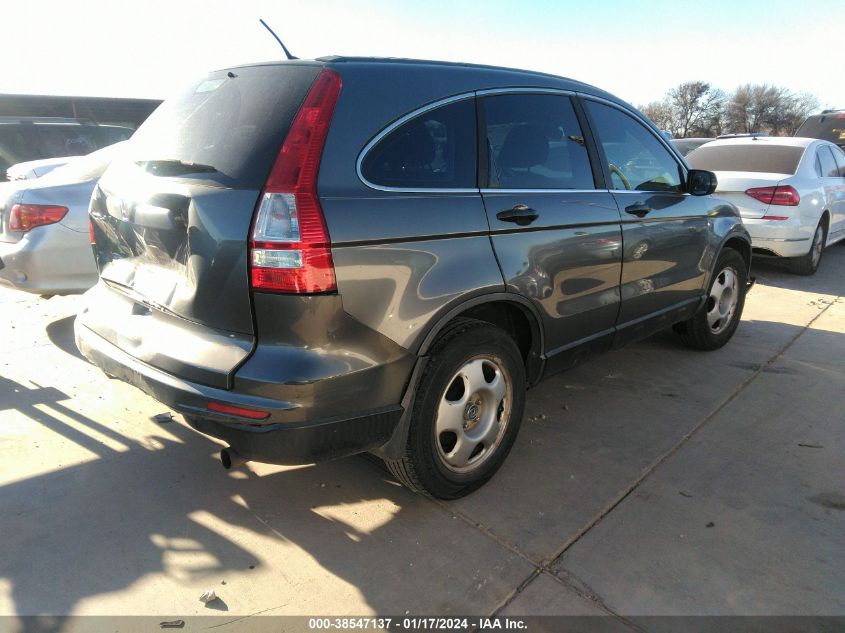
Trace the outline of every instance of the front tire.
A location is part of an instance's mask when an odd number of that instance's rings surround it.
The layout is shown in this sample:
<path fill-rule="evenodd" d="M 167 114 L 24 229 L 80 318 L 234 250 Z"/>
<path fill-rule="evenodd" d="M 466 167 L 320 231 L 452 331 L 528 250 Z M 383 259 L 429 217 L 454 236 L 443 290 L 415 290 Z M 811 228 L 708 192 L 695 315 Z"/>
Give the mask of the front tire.
<path fill-rule="evenodd" d="M 449 326 L 434 345 L 417 389 L 404 456 L 398 460 L 386 460 L 387 466 L 395 477 L 408 488 L 441 499 L 454 499 L 467 495 L 487 482 L 504 462 L 516 438 L 523 414 L 526 388 L 525 368 L 521 353 L 513 339 L 502 329 L 486 322 L 461 318 Z"/>
<path fill-rule="evenodd" d="M 823 217 L 817 227 L 808 253 L 800 257 L 791 258 L 789 261 L 789 270 L 796 274 L 807 276 L 814 275 L 818 269 L 820 263 L 826 240 L 826 224 Z"/>
<path fill-rule="evenodd" d="M 691 319 L 675 325 L 674 329 L 684 344 L 694 349 L 703 350 L 714 350 L 723 346 L 731 339 L 739 324 L 744 306 L 747 283 L 747 270 L 745 261 L 737 251 L 727 248 L 719 254 L 705 304 Z"/>

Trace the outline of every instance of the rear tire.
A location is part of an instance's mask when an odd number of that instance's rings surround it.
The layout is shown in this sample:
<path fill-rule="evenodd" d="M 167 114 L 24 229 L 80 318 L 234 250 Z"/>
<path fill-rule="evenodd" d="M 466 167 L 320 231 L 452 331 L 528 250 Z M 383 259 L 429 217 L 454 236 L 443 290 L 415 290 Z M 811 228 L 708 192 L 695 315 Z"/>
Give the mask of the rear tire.
<path fill-rule="evenodd" d="M 717 260 L 705 303 L 691 319 L 677 324 L 673 328 L 684 344 L 691 348 L 699 350 L 714 350 L 723 346 L 731 339 L 739 324 L 744 306 L 747 280 L 747 270 L 745 260 L 738 252 L 730 248 L 724 248 Z"/>
<path fill-rule="evenodd" d="M 800 257 L 791 258 L 788 263 L 789 269 L 792 272 L 799 275 L 810 276 L 815 274 L 818 269 L 822 256 L 827 235 L 826 219 L 822 218 L 817 227 L 808 253 Z"/>
<path fill-rule="evenodd" d="M 454 499 L 467 495 L 487 482 L 504 462 L 516 438 L 523 414 L 526 386 L 524 360 L 514 340 L 503 330 L 489 323 L 472 319 L 460 318 L 446 328 L 431 350 L 429 361 L 418 383 L 404 455 L 400 460 L 384 460 L 394 477 L 411 490 L 442 499 Z"/>

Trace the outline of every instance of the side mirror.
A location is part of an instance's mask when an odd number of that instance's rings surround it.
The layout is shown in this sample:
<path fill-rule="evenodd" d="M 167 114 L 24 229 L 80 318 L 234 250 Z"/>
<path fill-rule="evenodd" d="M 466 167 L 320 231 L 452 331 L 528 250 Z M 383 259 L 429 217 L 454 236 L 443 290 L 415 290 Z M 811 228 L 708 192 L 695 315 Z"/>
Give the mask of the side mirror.
<path fill-rule="evenodd" d="M 702 196 L 711 194 L 717 189 L 717 178 L 714 173 L 706 170 L 690 169 L 687 175 L 687 192 L 695 196 Z"/>

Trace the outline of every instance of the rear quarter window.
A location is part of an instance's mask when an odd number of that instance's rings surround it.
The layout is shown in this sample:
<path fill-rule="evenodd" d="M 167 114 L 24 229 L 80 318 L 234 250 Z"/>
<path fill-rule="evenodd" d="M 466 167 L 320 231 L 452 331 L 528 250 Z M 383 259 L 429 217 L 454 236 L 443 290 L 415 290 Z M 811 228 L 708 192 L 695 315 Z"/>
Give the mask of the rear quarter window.
<path fill-rule="evenodd" d="M 476 188 L 476 120 L 474 99 L 468 98 L 463 100 L 433 108 L 403 123 L 388 133 L 364 154 L 361 165 L 361 174 L 365 181 L 373 185 L 399 189 Z"/>
<path fill-rule="evenodd" d="M 805 151 L 804 147 L 777 145 L 761 145 L 706 144 L 691 152 L 685 157 L 690 167 L 711 171 L 729 171 L 763 173 L 772 173 L 794 175 Z"/>

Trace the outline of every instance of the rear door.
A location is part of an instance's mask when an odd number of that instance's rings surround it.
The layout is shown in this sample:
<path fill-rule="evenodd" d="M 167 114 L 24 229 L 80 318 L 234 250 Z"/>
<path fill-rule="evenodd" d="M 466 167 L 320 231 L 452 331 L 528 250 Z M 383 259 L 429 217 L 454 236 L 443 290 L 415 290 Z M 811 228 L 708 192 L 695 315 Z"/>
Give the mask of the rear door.
<path fill-rule="evenodd" d="M 619 212 L 611 193 L 596 187 L 602 176 L 591 165 L 590 154 L 596 155 L 592 141 L 586 135 L 576 103 L 570 94 L 519 91 L 478 95 L 481 150 L 482 194 L 491 230 L 491 238 L 508 290 L 531 298 L 543 320 L 547 356 L 552 370 L 563 368 L 575 362 L 581 354 L 606 348 L 611 342 L 619 304 L 619 281 L 621 269 L 621 236 Z"/>
<path fill-rule="evenodd" d="M 607 178 L 621 214 L 623 243 L 621 293 L 617 343 L 635 340 L 675 322 L 683 315 L 694 311 L 702 294 L 707 272 L 705 257 L 709 241 L 708 206 L 706 198 L 692 196 L 684 192 L 685 170 L 663 140 L 642 122 L 618 106 L 585 98 L 584 103 L 597 140 Z"/>
<path fill-rule="evenodd" d="M 819 153 L 826 151 L 831 154 L 836 166 L 835 170 L 829 166 L 824 175 L 825 191 L 827 202 L 831 215 L 831 221 L 829 235 L 829 240 L 838 240 L 845 237 L 845 154 L 837 147 L 829 145 L 818 148 Z"/>
<path fill-rule="evenodd" d="M 98 308 L 85 315 L 85 325 L 133 356 L 172 373 L 214 386 L 228 386 L 231 371 L 248 355 L 254 340 L 247 261 L 249 230 L 256 202 L 293 118 L 320 69 L 317 65 L 284 64 L 248 67 L 216 72 L 197 82 L 177 98 L 165 102 L 138 131 L 100 181 L 90 204 L 95 244 L 95 255 L 104 284 L 94 293 Z"/>

